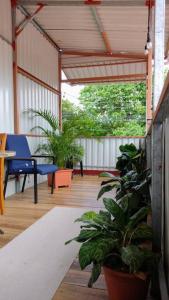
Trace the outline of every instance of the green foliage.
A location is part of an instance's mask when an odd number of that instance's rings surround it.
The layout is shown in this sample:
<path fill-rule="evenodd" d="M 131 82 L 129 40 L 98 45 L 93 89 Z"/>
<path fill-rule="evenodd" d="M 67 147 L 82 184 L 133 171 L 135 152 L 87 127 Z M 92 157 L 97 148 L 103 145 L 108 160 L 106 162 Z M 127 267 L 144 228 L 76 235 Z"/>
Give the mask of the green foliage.
<path fill-rule="evenodd" d="M 120 135 L 130 135 L 132 132 L 132 135 L 143 135 L 145 128 L 145 109 L 146 89 L 144 83 L 137 84 L 123 84 L 101 85 L 93 85 L 87 86 L 81 91 L 80 98 L 80 102 L 83 106 L 84 110 L 88 113 L 89 116 L 96 119 L 98 126 L 98 128 L 102 128 L 103 135 L 118 135 L 120 132 Z M 127 128 L 129 125 L 129 131 Z"/>
<path fill-rule="evenodd" d="M 77 137 L 81 136 L 86 137 L 90 137 L 95 136 L 95 132 L 97 124 L 96 123 L 94 118 L 89 116 L 86 111 L 82 109 L 82 108 L 75 105 L 69 101 L 65 99 L 63 99 L 62 104 L 62 113 L 63 123 L 64 123 L 66 127 L 73 128 L 73 130 L 75 134 Z M 101 130 L 97 135 L 101 135 L 102 134 Z"/>
<path fill-rule="evenodd" d="M 139 174 L 144 169 L 145 165 L 145 153 L 143 150 L 139 149 L 137 150 L 136 146 L 133 144 L 128 144 L 124 145 L 121 145 L 119 148 L 121 152 L 121 154 L 117 159 L 116 168 L 121 171 L 121 176 L 123 176 L 130 171 L 133 170 L 137 171 Z"/>
<path fill-rule="evenodd" d="M 137 273 L 147 272 L 152 274 L 158 263 L 158 256 L 144 246 L 145 242 L 152 240 L 152 229 L 147 223 L 147 216 L 150 212 L 150 199 L 149 186 L 151 179 L 149 170 L 142 170 L 142 161 L 138 160 L 138 166 L 139 174 L 135 169 L 135 165 L 132 164 L 133 169 L 122 177 L 117 177 L 107 172 L 100 174 L 108 180 L 102 182 L 100 191 L 98 195 L 98 199 L 106 193 L 116 189 L 116 194 L 115 198 L 103 198 L 104 209 L 97 213 L 93 211 L 86 212 L 79 218 L 75 221 L 82 223 L 79 235 L 66 243 L 67 244 L 73 241 L 81 243 L 79 254 L 79 261 L 82 270 L 92 263 L 92 270 L 88 285 L 90 288 L 98 278 L 101 272 L 101 267 L 106 266 L 119 271 L 133 273 L 137 276 Z M 132 144 L 119 147 L 122 153 L 127 153 L 131 158 L 138 156 L 136 147 Z"/>
<path fill-rule="evenodd" d="M 81 92 L 79 99 L 80 103 L 79 107 L 73 104 L 67 100 L 63 98 L 63 119 L 68 120 L 72 127 L 76 128 L 78 135 L 88 137 L 92 136 L 121 135 L 129 136 L 136 135 L 145 135 L 145 110 L 146 88 L 144 83 L 130 84 L 93 85 L 86 86 Z"/>
<path fill-rule="evenodd" d="M 146 207 L 141 208 L 138 212 L 130 216 L 127 215 L 125 210 L 123 210 L 114 200 L 105 198 L 104 200 L 105 210 L 98 213 L 92 212 L 88 212 L 82 215 L 83 216 L 75 221 L 82 222 L 81 230 L 78 236 L 72 239 L 82 244 L 79 253 L 79 260 L 81 269 L 85 269 L 88 265 L 93 264 L 93 268 L 90 280 L 89 281 L 89 286 L 92 286 L 99 276 L 101 272 L 101 266 L 106 265 L 113 268 L 127 272 L 134 273 L 148 271 L 150 271 L 154 262 L 155 257 L 153 253 L 147 250 L 149 254 L 149 262 L 151 259 L 151 264 L 144 263 L 148 260 L 147 252 L 145 253 L 142 244 L 145 240 L 152 240 L 152 228 L 145 223 L 145 217 L 150 210 Z M 86 226 L 86 222 L 88 227 L 84 229 Z M 68 243 L 73 240 L 66 242 Z"/>
<path fill-rule="evenodd" d="M 60 132 L 58 124 L 58 120 L 51 112 L 44 110 L 46 111 L 38 110 L 40 111 L 35 110 L 31 110 L 31 114 L 32 112 L 34 117 L 39 117 L 46 121 L 49 127 L 49 129 L 39 126 L 37 126 L 31 130 L 33 130 L 37 128 L 39 128 L 47 139 L 47 143 L 41 144 L 39 146 L 37 150 L 37 152 L 54 156 L 55 162 L 59 167 L 64 168 L 69 164 L 73 165 L 75 163 L 81 160 L 83 156 L 83 148 L 75 142 L 75 140 L 77 136 L 77 131 L 72 128 L 65 122 L 63 124 L 63 130 L 61 131 Z"/>

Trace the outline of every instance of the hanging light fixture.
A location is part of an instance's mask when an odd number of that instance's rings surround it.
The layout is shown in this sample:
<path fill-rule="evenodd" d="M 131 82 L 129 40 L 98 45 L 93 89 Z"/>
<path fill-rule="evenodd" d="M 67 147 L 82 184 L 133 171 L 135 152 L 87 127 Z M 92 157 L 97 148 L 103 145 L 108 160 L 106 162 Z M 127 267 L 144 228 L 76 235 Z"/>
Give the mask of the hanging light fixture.
<path fill-rule="evenodd" d="M 147 35 L 147 39 L 145 47 L 145 51 L 144 51 L 147 56 L 149 50 L 152 49 L 152 44 L 150 34 L 150 30 L 151 16 L 151 12 L 152 4 L 151 0 L 149 0 L 148 5 L 148 20 Z"/>
<path fill-rule="evenodd" d="M 147 43 L 145 46 L 145 50 L 144 51 L 145 55 L 148 55 L 149 49 L 147 47 Z"/>

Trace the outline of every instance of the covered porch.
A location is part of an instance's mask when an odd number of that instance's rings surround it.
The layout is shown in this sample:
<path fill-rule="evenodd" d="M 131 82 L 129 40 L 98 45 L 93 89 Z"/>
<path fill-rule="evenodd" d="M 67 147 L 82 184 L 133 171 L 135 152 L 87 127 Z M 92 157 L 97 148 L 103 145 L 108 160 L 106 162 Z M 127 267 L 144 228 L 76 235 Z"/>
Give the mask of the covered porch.
<path fill-rule="evenodd" d="M 23 178 L 15 179 L 11 177 L 8 186 L 4 215 L 0 216 L 0 228 L 6 233 L 0 237 L 0 245 L 2 249 L 17 237 L 32 229 L 30 225 L 35 225 L 54 209 L 67 208 L 90 210 L 98 210 L 103 207 L 102 202 L 96 200 L 102 179 L 88 174 L 97 174 L 102 171 L 114 171 L 119 145 L 127 143 L 132 143 L 145 149 L 147 156 L 147 167 L 152 170 L 152 206 L 154 238 L 152 246 L 162 252 L 162 265 L 160 269 L 159 283 L 161 290 L 161 300 L 166 299 L 167 289 L 169 257 L 168 250 L 169 240 L 168 229 L 168 199 L 169 195 L 168 186 L 168 121 L 169 73 L 164 84 L 164 62 L 168 62 L 169 48 L 168 1 L 132 1 L 98 0 L 75 1 L 43 0 L 39 1 L 33 0 L 0 0 L 0 50 L 2 57 L 0 64 L 0 99 L 3 106 L 0 110 L 1 126 L 1 132 L 26 136 L 32 153 L 36 151 L 38 145 L 44 142 L 44 137 L 39 130 L 32 132 L 32 127 L 43 126 L 48 129 L 45 123 L 33 119 L 26 113 L 29 109 L 48 110 L 58 117 L 60 130 L 62 130 L 62 84 L 80 85 L 91 84 L 145 82 L 146 86 L 146 133 L 144 137 L 103 137 L 100 145 L 96 139 L 84 139 L 80 137 L 78 142 L 84 146 L 85 150 L 83 161 L 86 174 L 83 178 L 77 175 L 74 176 L 71 189 L 67 188 L 60 189 L 51 196 L 45 179 L 38 177 L 39 204 L 33 205 L 33 177 L 28 180 L 24 194 L 19 193 Z M 90 270 L 80 272 L 76 259 L 68 272 L 64 274 L 62 283 L 53 296 L 53 300 L 71 300 L 75 298 L 97 300 L 101 299 L 108 300 L 102 275 L 92 292 L 85 287 Z M 154 72 L 154 87 L 152 81 Z"/>

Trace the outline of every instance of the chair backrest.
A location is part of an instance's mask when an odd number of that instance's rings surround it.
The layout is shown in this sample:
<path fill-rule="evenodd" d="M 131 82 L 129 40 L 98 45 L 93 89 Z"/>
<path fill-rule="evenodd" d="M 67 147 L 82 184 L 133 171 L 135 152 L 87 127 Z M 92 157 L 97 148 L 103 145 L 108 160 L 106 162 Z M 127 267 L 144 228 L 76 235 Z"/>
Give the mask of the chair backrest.
<path fill-rule="evenodd" d="M 11 151 L 15 151 L 16 153 L 15 158 L 31 158 L 31 155 L 29 147 L 26 136 L 22 135 L 14 135 L 10 134 L 12 135 L 7 135 L 6 146 L 6 150 Z M 32 163 L 29 161 L 20 161 L 10 160 L 10 162 L 8 164 L 8 171 L 12 173 L 18 170 L 21 170 L 26 168 L 27 167 L 32 167 Z"/>

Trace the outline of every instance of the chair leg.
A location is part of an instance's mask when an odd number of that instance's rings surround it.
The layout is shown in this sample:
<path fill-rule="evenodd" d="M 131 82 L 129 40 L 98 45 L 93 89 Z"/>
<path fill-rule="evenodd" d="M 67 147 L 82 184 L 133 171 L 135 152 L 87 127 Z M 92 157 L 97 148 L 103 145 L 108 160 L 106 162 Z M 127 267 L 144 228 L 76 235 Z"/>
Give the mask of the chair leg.
<path fill-rule="evenodd" d="M 84 162 L 80 161 L 80 165 L 81 175 L 83 178 L 83 163 Z"/>
<path fill-rule="evenodd" d="M 4 190 L 4 198 L 5 198 L 7 186 L 8 180 L 8 172 L 6 172 L 5 177 Z"/>
<path fill-rule="evenodd" d="M 25 174 L 24 177 L 22 188 L 21 192 L 23 193 L 25 188 L 26 178 L 27 178 L 27 174 Z"/>
<path fill-rule="evenodd" d="M 38 202 L 38 197 L 37 184 L 37 175 L 35 172 L 34 177 L 34 203 L 37 204 Z"/>
<path fill-rule="evenodd" d="M 51 193 L 52 195 L 54 191 L 55 177 L 55 173 L 56 172 L 52 173 L 52 182 L 51 189 Z"/>

